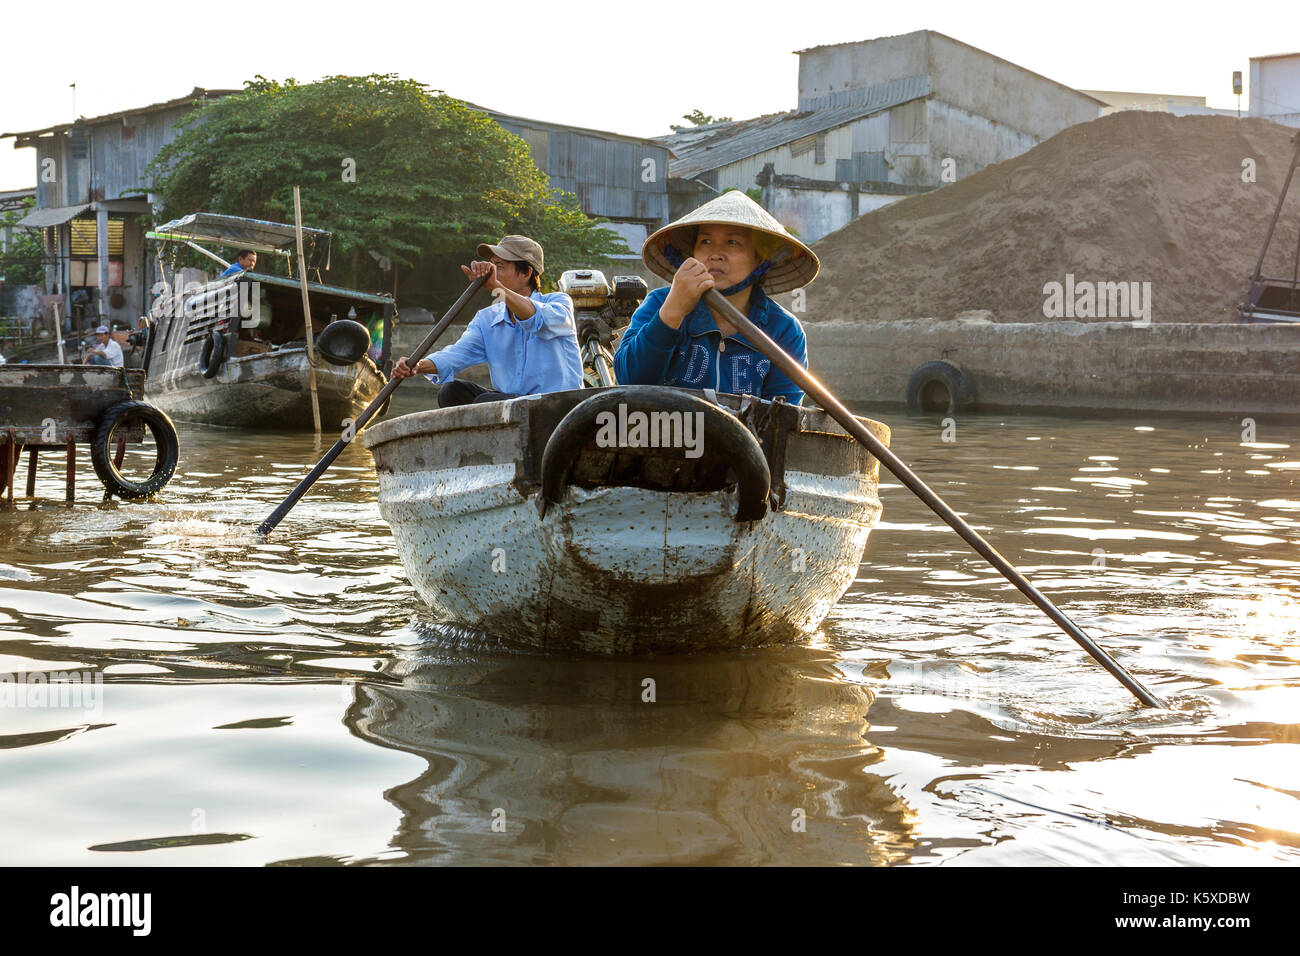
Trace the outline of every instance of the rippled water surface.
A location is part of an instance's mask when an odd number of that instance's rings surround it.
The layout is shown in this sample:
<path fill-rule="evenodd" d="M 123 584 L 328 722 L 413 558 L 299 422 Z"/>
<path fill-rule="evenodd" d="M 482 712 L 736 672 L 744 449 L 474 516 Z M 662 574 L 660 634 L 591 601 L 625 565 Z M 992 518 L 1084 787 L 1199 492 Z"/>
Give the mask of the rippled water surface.
<path fill-rule="evenodd" d="M 0 513 L 0 675 L 13 675 L 0 716 L 0 862 L 26 864 L 512 863 L 905 864 L 1271 864 L 1300 861 L 1300 488 L 1300 425 L 1259 421 L 1254 442 L 1243 442 L 1241 417 L 1096 420 L 978 416 L 959 419 L 954 442 L 943 442 L 939 422 L 888 412 L 896 451 L 1067 612 L 1171 706 L 1148 712 L 887 475 L 884 520 L 872 535 L 856 583 L 815 639 L 802 646 L 727 655 L 611 661 L 538 656 L 458 638 L 428 625 L 379 515 L 370 456 L 352 447 L 265 543 L 248 534 L 320 456 L 312 438 L 182 426 L 182 474 L 152 503 L 100 503 L 87 465 L 75 507 L 65 509 L 55 462 L 38 477 L 38 502 Z M 41 698 L 32 683 L 50 675 L 88 678 L 83 700 Z M 645 678 L 654 678 L 656 701 L 642 701 Z"/>

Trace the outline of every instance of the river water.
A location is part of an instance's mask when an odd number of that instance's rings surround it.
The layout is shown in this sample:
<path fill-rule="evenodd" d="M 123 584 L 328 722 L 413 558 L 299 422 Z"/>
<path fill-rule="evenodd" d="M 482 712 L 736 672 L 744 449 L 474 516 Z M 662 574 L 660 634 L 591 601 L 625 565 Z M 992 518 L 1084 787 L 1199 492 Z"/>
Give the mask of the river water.
<path fill-rule="evenodd" d="M 368 453 L 352 446 L 265 543 L 248 534 L 320 456 L 312 437 L 181 426 L 182 472 L 155 502 L 98 502 L 89 468 L 83 469 L 77 505 L 66 509 L 56 463 L 38 476 L 37 501 L 0 514 L 0 676 L 0 854 L 3 864 L 620 863 L 939 865 L 1300 863 L 1300 426 L 1261 420 L 1245 435 L 1241 417 L 1096 419 L 964 416 L 945 434 L 940 421 L 887 412 L 895 450 L 1054 600 L 1170 706 L 1148 712 L 900 486 L 882 475 L 883 521 L 872 534 L 857 581 L 815 638 L 800 646 L 725 655 L 609 661 L 548 657 L 478 644 L 431 626 L 406 578 L 376 504 L 377 485 Z M 645 678 L 654 678 L 655 701 L 643 701 Z M 412 391 L 397 412 L 429 397 Z"/>

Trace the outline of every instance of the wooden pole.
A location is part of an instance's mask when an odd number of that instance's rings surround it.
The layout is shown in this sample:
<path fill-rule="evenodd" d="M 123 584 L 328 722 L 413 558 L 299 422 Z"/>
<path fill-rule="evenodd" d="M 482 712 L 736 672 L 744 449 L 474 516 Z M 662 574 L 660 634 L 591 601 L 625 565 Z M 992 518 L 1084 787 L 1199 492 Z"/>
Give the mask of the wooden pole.
<path fill-rule="evenodd" d="M 306 334 L 306 342 L 309 365 L 309 377 L 314 429 L 318 436 L 321 432 L 321 422 L 317 386 L 314 344 L 302 234 L 300 194 L 299 188 L 296 184 L 293 188 L 295 226 L 298 264 Z"/>
<path fill-rule="evenodd" d="M 66 364 L 64 349 L 64 342 L 62 330 L 62 317 L 61 302 L 55 301 L 52 306 L 52 311 L 54 315 L 58 361 L 60 365 Z"/>

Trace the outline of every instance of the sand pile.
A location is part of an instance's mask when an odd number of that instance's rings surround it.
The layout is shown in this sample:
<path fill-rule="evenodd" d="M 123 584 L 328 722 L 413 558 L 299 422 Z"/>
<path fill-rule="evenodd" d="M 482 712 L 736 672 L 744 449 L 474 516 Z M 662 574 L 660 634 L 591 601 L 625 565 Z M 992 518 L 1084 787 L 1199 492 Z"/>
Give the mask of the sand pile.
<path fill-rule="evenodd" d="M 929 193 L 905 199 L 860 218 L 814 244 L 824 269 L 807 293 L 805 317 L 810 320 L 854 318 L 879 321 L 924 317 L 948 319 L 965 310 L 990 310 L 998 322 L 1044 321 L 1045 283 L 1065 283 L 1067 272 L 1081 282 L 1150 282 L 1152 322 L 1234 322 L 1292 156 L 1294 130 L 1263 120 L 1127 111 L 1071 127 L 1024 154 Z M 1271 246 L 1265 274 L 1290 276 L 1300 227 L 1300 175 L 1298 171 Z M 1243 158 L 1255 159 L 1255 183 L 1242 182 Z"/>

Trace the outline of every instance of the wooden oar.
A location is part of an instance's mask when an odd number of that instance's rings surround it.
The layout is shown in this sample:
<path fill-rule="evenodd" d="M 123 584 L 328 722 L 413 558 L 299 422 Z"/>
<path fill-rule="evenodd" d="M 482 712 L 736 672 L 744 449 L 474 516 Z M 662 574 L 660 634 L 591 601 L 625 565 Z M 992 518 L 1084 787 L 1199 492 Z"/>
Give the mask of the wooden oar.
<path fill-rule="evenodd" d="M 368 422 L 403 380 L 391 379 L 383 387 L 378 395 L 327 452 L 311 471 L 279 506 L 257 527 L 256 534 L 264 536 L 270 533 Z M 412 367 L 427 354 L 437 340 L 455 320 L 468 302 L 487 280 L 488 276 L 484 275 L 475 279 L 431 330 L 409 358 L 409 363 Z"/>
<path fill-rule="evenodd" d="M 1089 637 L 976 531 L 959 516 L 900 459 L 859 421 L 812 375 L 790 356 L 714 288 L 704 293 L 705 302 L 734 326 L 760 351 L 821 405 L 849 434 L 860 442 L 911 491 L 950 526 L 979 554 L 992 565 L 1145 705 L 1163 709 L 1165 705 Z"/>

